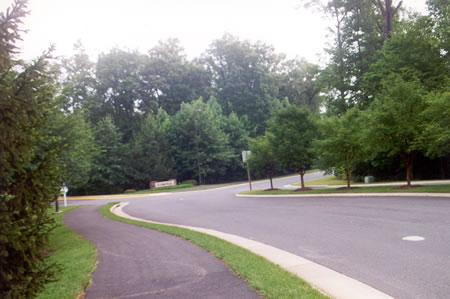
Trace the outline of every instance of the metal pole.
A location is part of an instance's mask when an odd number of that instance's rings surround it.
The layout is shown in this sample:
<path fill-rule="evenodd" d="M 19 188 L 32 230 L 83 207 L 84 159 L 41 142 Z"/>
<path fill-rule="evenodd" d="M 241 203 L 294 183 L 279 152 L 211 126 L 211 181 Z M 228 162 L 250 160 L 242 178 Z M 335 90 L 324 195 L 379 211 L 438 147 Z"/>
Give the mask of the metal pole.
<path fill-rule="evenodd" d="M 64 207 L 67 207 L 67 200 L 66 193 L 67 193 L 65 189 L 63 195 L 64 193 Z"/>
<path fill-rule="evenodd" d="M 249 163 L 247 161 L 247 165 L 248 177 L 250 192 L 252 189 L 251 177 L 250 172 Z"/>

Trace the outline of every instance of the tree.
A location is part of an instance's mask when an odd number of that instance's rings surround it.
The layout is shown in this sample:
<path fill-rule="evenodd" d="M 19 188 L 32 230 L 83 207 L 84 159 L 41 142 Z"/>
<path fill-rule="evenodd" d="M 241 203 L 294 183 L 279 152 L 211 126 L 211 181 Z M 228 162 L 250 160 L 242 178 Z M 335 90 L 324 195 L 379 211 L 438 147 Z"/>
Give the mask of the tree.
<path fill-rule="evenodd" d="M 391 37 L 393 19 L 397 13 L 402 4 L 403 1 L 399 1 L 396 6 L 393 6 L 393 1 L 391 0 L 384 0 L 384 6 L 381 0 L 372 0 L 372 3 L 376 6 L 383 17 L 384 21 L 384 23 L 383 32 L 386 39 L 392 38 Z"/>
<path fill-rule="evenodd" d="M 125 182 L 125 169 L 124 162 L 125 148 L 122 142 L 122 135 L 118 128 L 114 124 L 111 117 L 106 117 L 98 122 L 94 130 L 94 134 L 97 148 L 99 149 L 99 154 L 94 157 L 92 164 L 91 172 L 89 176 L 90 178 L 88 185 L 90 192 L 97 194 L 108 194 L 122 192 Z"/>
<path fill-rule="evenodd" d="M 95 73 L 97 81 L 96 88 L 96 95 L 89 103 L 87 110 L 90 121 L 95 124 L 109 115 L 122 134 L 125 142 L 127 142 L 131 139 L 133 131 L 139 122 L 141 117 L 145 112 L 152 111 L 157 109 L 157 103 L 154 102 L 151 92 L 146 88 L 146 83 L 142 79 L 142 70 L 148 57 L 137 52 L 129 52 L 116 49 L 112 49 L 109 53 L 100 55 L 96 65 L 96 71 Z"/>
<path fill-rule="evenodd" d="M 415 156 L 426 147 L 423 142 L 423 135 L 424 133 L 422 112 L 426 110 L 427 104 L 424 98 L 425 92 L 423 87 L 418 80 L 412 81 L 405 81 L 398 75 L 392 75 L 383 82 L 383 90 L 377 97 L 367 112 L 368 123 L 367 140 L 374 152 L 387 152 L 389 156 L 395 156 L 399 155 L 403 162 L 406 170 L 406 176 L 407 186 L 411 186 L 412 174 Z"/>
<path fill-rule="evenodd" d="M 362 137 L 363 121 L 357 108 L 351 108 L 342 117 L 333 116 L 324 120 L 320 127 L 321 131 L 321 138 L 314 143 L 318 151 L 318 163 L 320 168 L 326 170 L 343 170 L 347 183 L 349 189 L 352 177 L 352 172 L 357 163 L 361 162 L 364 156 Z"/>
<path fill-rule="evenodd" d="M 321 74 L 320 82 L 323 87 L 326 108 L 329 115 L 343 115 L 347 109 L 356 105 L 364 110 L 369 106 L 373 99 L 372 89 L 368 89 L 369 85 L 365 85 L 364 76 L 372 64 L 376 62 L 379 57 L 378 51 L 382 48 L 387 34 L 390 36 L 394 29 L 398 29 L 399 18 L 393 18 L 398 15 L 400 5 L 392 8 L 392 0 L 386 0 L 384 6 L 381 0 L 304 0 L 308 6 L 318 7 L 320 11 L 330 18 L 334 25 L 330 30 L 333 40 L 330 47 L 324 50 L 330 55 L 330 61 Z M 383 23 L 386 18 L 387 24 Z"/>
<path fill-rule="evenodd" d="M 213 113 L 216 120 L 217 120 L 220 130 L 224 132 L 228 136 L 229 142 L 229 146 L 231 151 L 232 157 L 228 162 L 225 173 L 221 179 L 228 180 L 239 180 L 245 178 L 246 174 L 244 163 L 243 165 L 241 155 L 242 151 L 248 149 L 248 137 L 250 133 L 250 129 L 251 125 L 249 124 L 247 116 L 245 115 L 239 118 L 236 113 L 232 112 L 227 116 L 223 114 L 221 106 L 213 96 L 208 100 L 207 104 Z"/>
<path fill-rule="evenodd" d="M 442 157 L 449 153 L 450 153 L 450 117 L 448 117 L 450 114 L 450 92 L 445 92 L 441 93 L 431 92 L 425 97 L 427 106 L 428 108 L 422 112 L 424 133 L 423 134 L 423 144 L 425 144 L 425 154 L 430 157 Z"/>
<path fill-rule="evenodd" d="M 94 157 L 98 155 L 98 151 L 97 146 L 94 140 L 94 135 L 90 124 L 85 120 L 82 112 L 80 111 L 73 113 L 65 113 L 60 109 L 55 109 L 49 116 L 50 119 L 47 130 L 46 135 L 55 139 L 55 144 L 60 151 L 58 158 L 58 162 L 63 172 L 62 179 L 71 192 L 77 193 L 85 189 L 88 182 Z M 62 105 L 57 105 L 58 108 Z"/>
<path fill-rule="evenodd" d="M 273 178 L 275 170 L 277 164 L 277 160 L 272 146 L 269 141 L 269 139 L 266 135 L 253 138 L 249 138 L 249 147 L 251 151 L 251 154 L 247 162 L 251 169 L 258 170 L 262 169 L 270 181 L 270 190 L 273 190 Z"/>
<path fill-rule="evenodd" d="M 438 44 L 441 49 L 441 54 L 442 52 L 448 61 L 450 54 L 450 11 L 449 6 L 447 0 L 427 0 L 428 11 L 430 12 L 430 16 L 433 22 L 434 28 L 433 32 L 438 42 Z"/>
<path fill-rule="evenodd" d="M 321 102 L 319 95 L 322 87 L 318 84 L 318 80 L 320 73 L 320 69 L 317 65 L 310 63 L 303 59 L 301 60 L 290 60 L 283 63 L 283 71 L 281 77 L 281 84 L 278 97 L 283 98 L 287 97 L 290 103 L 302 107 L 306 107 L 313 112 L 318 112 Z"/>
<path fill-rule="evenodd" d="M 258 134 L 264 133 L 266 126 L 266 122 L 270 117 L 272 108 L 277 104 L 278 88 L 278 84 L 276 72 L 279 67 L 281 56 L 275 54 L 273 47 L 267 45 L 260 42 L 253 44 L 248 41 L 241 41 L 235 37 L 226 34 L 224 37 L 213 42 L 209 49 L 208 49 L 204 58 L 209 69 L 212 74 L 214 91 L 225 115 L 235 112 L 239 117 L 246 115 Z"/>
<path fill-rule="evenodd" d="M 16 0 L 6 12 L 0 14 L 0 188 L 0 298 L 33 298 L 50 281 L 54 280 L 55 266 L 46 263 L 42 253 L 46 248 L 48 237 L 54 223 L 48 214 L 49 202 L 59 192 L 61 173 L 56 162 L 58 151 L 54 146 L 53 139 L 45 136 L 43 128 L 47 126 L 49 112 L 53 109 L 53 97 L 55 89 L 54 75 L 50 70 L 49 63 L 50 53 L 46 53 L 28 65 L 16 57 L 18 50 L 16 44 L 21 38 L 20 23 L 27 14 L 27 0 Z"/>
<path fill-rule="evenodd" d="M 59 64 L 60 70 L 60 83 L 62 87 L 60 99 L 62 103 L 62 108 L 67 112 L 77 112 L 87 108 L 89 101 L 89 99 L 95 96 L 95 86 L 96 82 L 94 74 L 94 69 L 95 65 L 86 53 L 80 41 L 78 41 L 74 46 L 76 54 L 69 58 L 62 58 Z"/>
<path fill-rule="evenodd" d="M 143 79 L 149 92 L 157 103 L 162 108 L 171 115 L 175 114 L 180 108 L 181 103 L 186 102 L 190 102 L 201 97 L 208 98 L 210 93 L 211 74 L 197 61 L 188 61 L 184 53 L 184 49 L 179 44 L 178 39 L 170 39 L 160 43 L 155 47 L 149 51 L 149 59 L 143 70 Z"/>
<path fill-rule="evenodd" d="M 173 173 L 173 160 L 170 155 L 169 145 L 168 140 L 160 124 L 154 115 L 148 114 L 142 123 L 139 129 L 134 135 L 132 140 L 128 145 L 126 169 L 129 180 L 132 187 L 145 188 L 151 180 L 166 180 L 170 178 Z"/>
<path fill-rule="evenodd" d="M 445 91 L 448 87 L 449 70 L 448 61 L 442 53 L 434 35 L 434 28 L 432 23 L 428 17 L 417 17 L 405 22 L 401 26 L 403 30 L 393 34 L 389 42 L 385 44 L 376 63 L 372 64 L 369 71 L 364 75 L 365 87 L 375 97 L 382 89 L 382 82 L 393 74 L 396 74 L 406 81 L 413 81 L 418 79 L 426 91 Z"/>
<path fill-rule="evenodd" d="M 317 127 L 315 122 L 312 117 L 311 113 L 306 108 L 299 108 L 291 105 L 276 112 L 270 122 L 268 130 L 270 132 L 269 139 L 272 146 L 281 163 L 286 166 L 295 167 L 301 178 L 301 188 L 305 190 L 304 179 L 304 174 L 311 166 L 315 156 L 315 152 L 312 143 L 317 134 Z"/>
<path fill-rule="evenodd" d="M 210 106 L 200 99 L 189 103 L 183 103 L 180 110 L 173 116 L 169 136 L 171 145 L 174 149 L 173 153 L 176 164 L 178 175 L 182 179 L 191 179 L 195 177 L 199 177 L 199 183 L 206 181 L 215 181 L 226 173 L 226 167 L 233 156 L 229 143 L 229 137 L 221 130 L 219 121 L 215 116 Z"/>

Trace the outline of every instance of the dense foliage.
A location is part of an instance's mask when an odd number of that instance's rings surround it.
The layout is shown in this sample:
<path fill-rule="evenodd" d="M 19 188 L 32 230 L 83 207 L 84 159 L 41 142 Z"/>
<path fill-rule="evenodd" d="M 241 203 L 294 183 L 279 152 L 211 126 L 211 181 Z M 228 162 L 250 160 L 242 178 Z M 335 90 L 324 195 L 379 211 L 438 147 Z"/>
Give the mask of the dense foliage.
<path fill-rule="evenodd" d="M 246 172 L 240 153 L 250 148 L 252 152 L 249 163 L 257 174 L 271 178 L 279 171 L 297 170 L 302 180 L 306 170 L 314 166 L 346 174 L 349 187 L 351 179 L 367 175 L 396 178 L 405 174 L 408 185 L 412 178 L 449 178 L 450 147 L 449 10 L 446 0 L 428 0 L 429 15 L 405 14 L 400 0 L 316 0 L 304 2 L 317 8 L 334 22 L 331 42 L 327 48 L 328 62 L 323 68 L 299 58 L 288 60 L 271 46 L 260 42 L 253 43 L 227 34 L 213 42 L 200 57 L 189 60 L 177 40 L 162 41 L 146 53 L 113 49 L 100 55 L 96 61 L 92 61 L 79 42 L 75 44 L 75 55 L 57 60 L 51 65 L 48 53 L 29 63 L 19 60 L 15 42 L 21 38 L 20 23 L 26 12 L 26 0 L 17 0 L 9 11 L 0 15 L 0 227 L 0 297 L 33 297 L 52 276 L 52 267 L 44 264 L 43 251 L 52 224 L 46 213 L 48 202 L 57 195 L 64 181 L 72 194 L 118 193 L 128 189 L 145 189 L 151 180 L 177 179 L 202 184 L 246 179 Z"/>
<path fill-rule="evenodd" d="M 10 10 L 0 16 L 0 173 L 0 298 L 31 298 L 43 288 L 44 284 L 54 279 L 55 266 L 45 264 L 44 250 L 48 240 L 48 233 L 53 228 L 52 222 L 47 213 L 49 202 L 58 192 L 60 187 L 61 169 L 56 159 L 58 154 L 57 139 L 49 138 L 45 135 L 49 120 L 49 114 L 53 109 L 54 87 L 52 74 L 49 68 L 48 54 L 44 54 L 33 62 L 28 64 L 15 59 L 16 43 L 20 36 L 19 25 L 26 12 L 26 1 L 16 1 Z"/>

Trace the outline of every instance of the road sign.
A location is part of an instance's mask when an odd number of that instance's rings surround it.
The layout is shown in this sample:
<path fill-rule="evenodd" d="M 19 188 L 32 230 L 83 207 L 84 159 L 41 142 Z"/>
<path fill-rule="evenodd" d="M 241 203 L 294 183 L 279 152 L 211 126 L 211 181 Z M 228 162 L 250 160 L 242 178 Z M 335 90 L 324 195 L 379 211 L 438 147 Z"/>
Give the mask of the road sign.
<path fill-rule="evenodd" d="M 249 150 L 245 150 L 247 151 L 242 151 L 242 159 L 244 163 L 246 162 L 251 154 L 251 151 Z"/>

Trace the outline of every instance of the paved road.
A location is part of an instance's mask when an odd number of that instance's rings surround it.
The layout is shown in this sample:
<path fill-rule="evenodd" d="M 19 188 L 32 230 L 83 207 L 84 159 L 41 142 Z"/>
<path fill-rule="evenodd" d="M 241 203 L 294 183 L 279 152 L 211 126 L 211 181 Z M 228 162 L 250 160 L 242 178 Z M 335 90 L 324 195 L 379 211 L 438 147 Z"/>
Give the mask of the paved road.
<path fill-rule="evenodd" d="M 258 294 L 247 287 L 246 283 L 234 276 L 225 265 L 205 251 L 182 239 L 163 233 L 103 218 L 97 211 L 97 207 L 93 206 L 79 208 L 70 212 L 64 217 L 64 221 L 67 226 L 93 242 L 98 249 L 98 265 L 93 274 L 92 283 L 86 290 L 86 298 L 231 298 L 260 298 Z"/>
<path fill-rule="evenodd" d="M 157 221 L 189 225 L 209 228 L 250 238 L 285 250 L 304 257 L 361 281 L 386 293 L 397 298 L 450 298 L 450 198 L 389 197 L 339 198 L 236 198 L 234 194 L 248 188 L 244 185 L 224 189 L 172 194 L 167 196 L 132 199 L 124 211 L 138 217 Z M 285 178 L 274 182 L 278 188 L 298 180 L 298 178 Z M 401 240 L 404 236 L 417 235 L 424 237 L 424 241 L 414 242 Z M 268 182 L 255 184 L 254 188 L 267 188 Z M 308 180 L 318 175 L 307 175 Z"/>

